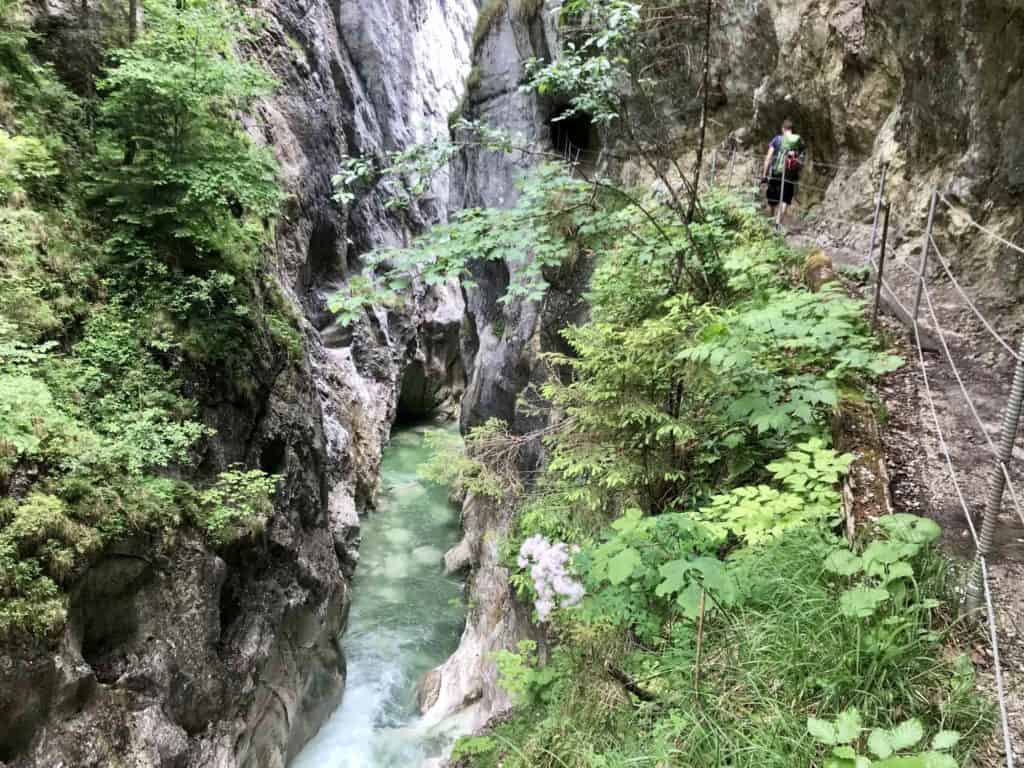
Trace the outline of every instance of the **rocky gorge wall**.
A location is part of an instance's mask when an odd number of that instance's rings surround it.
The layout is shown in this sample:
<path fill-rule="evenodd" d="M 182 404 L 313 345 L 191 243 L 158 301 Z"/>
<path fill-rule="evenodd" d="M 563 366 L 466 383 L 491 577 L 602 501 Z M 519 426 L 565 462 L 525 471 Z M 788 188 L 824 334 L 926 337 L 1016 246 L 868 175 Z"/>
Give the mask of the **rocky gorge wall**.
<path fill-rule="evenodd" d="M 844 165 L 807 178 L 827 190 L 823 195 L 808 191 L 807 201 L 818 203 L 819 230 L 828 231 L 834 244 L 866 251 L 869 228 L 850 226 L 870 220 L 882 162 L 889 164 L 888 195 L 900 217 L 894 264 L 916 258 L 933 187 L 1010 241 L 1024 242 L 1024 120 L 1024 56 L 1017 42 L 1024 33 L 1024 5 L 1014 0 L 969 0 L 953 3 L 918 0 L 772 0 L 729 5 L 731 23 L 720 30 L 715 80 L 719 100 L 717 140 L 734 131 L 743 146 L 761 155 L 784 115 L 793 117 L 817 159 Z M 955 248 L 958 274 L 987 302 L 1001 304 L 1020 296 L 1022 263 L 1019 256 L 940 215 L 938 228 Z M 1019 330 L 1024 317 L 1007 318 Z"/>
<path fill-rule="evenodd" d="M 456 287 L 418 288 L 402 311 L 375 310 L 349 331 L 339 328 L 326 308 L 326 298 L 358 265 L 359 254 L 379 244 L 399 244 L 446 213 L 447 179 L 441 176 L 420 208 L 397 215 L 386 210 L 380 195 L 370 195 L 351 210 L 332 202 L 332 179 L 343 157 L 395 149 L 446 131 L 446 117 L 461 96 L 476 8 L 474 0 L 401 0 L 292 3 L 262 0 L 257 9 L 265 25 L 243 54 L 261 60 L 280 85 L 244 122 L 253 138 L 273 148 L 288 201 L 276 229 L 271 266 L 305 338 L 304 358 L 295 362 L 265 338 L 238 340 L 259 349 L 255 391 L 244 394 L 226 371 L 206 371 L 193 382 L 206 422 L 217 430 L 201 470 L 212 474 L 236 462 L 282 475 L 266 534 L 256 548 L 216 553 L 188 532 L 173 542 L 131 541 L 101 557 L 71 591 L 68 626 L 57 645 L 6 649 L 0 665 L 0 765 L 19 766 L 284 766 L 338 703 L 344 686 L 344 660 L 339 643 L 349 605 L 349 580 L 358 558 L 359 515 L 373 507 L 382 445 L 396 416 L 418 416 L 458 401 L 464 378 L 457 340 L 464 307 Z M 103 31 L 111 12 L 106 6 L 39 0 L 32 11 L 43 49 L 69 82 L 86 83 L 102 58 Z"/>
<path fill-rule="evenodd" d="M 372 506 L 382 443 L 395 416 L 420 414 L 454 401 L 468 378 L 461 414 L 464 429 L 498 416 L 522 434 L 544 427 L 548 418 L 523 407 L 521 396 L 544 379 L 539 353 L 560 347 L 559 328 L 585 318 L 586 263 L 556 276 L 544 302 L 498 303 L 510 277 L 507 266 L 489 263 L 476 268 L 477 289 L 416 290 L 405 312 L 376 311 L 349 331 L 332 324 L 325 298 L 358 267 L 358 255 L 377 245 L 401 243 L 427 223 L 468 205 L 512 205 L 515 176 L 532 161 L 469 149 L 461 155 L 419 208 L 400 215 L 386 211 L 381 195 L 369 195 L 350 211 L 332 202 L 331 178 L 344 154 L 368 154 L 436 135 L 462 95 L 477 8 L 473 0 L 311 0 L 303 4 L 258 0 L 267 25 L 245 53 L 262 60 L 281 85 L 245 122 L 251 135 L 275 149 L 289 198 L 276 232 L 274 276 L 296 310 L 306 341 L 306 357 L 296 366 L 268 346 L 255 395 L 242 399 L 229 381 L 203 382 L 206 421 L 219 430 L 204 471 L 242 462 L 284 475 L 273 518 L 260 551 L 215 553 L 188 534 L 166 549 L 134 540 L 99 561 L 73 592 L 69 625 L 57 649 L 25 648 L 0 659 L 0 758 L 12 766 L 284 766 L 342 695 L 345 665 L 337 640 L 344 627 L 350 576 L 358 558 L 359 514 Z M 817 156 L 852 166 L 829 177 L 821 211 L 839 237 L 858 243 L 865 234 L 842 223 L 867 217 L 879 161 L 891 163 L 893 197 L 919 215 L 930 183 L 954 179 L 949 189 L 1012 239 L 1024 240 L 1020 199 L 1024 189 L 1024 61 L 1019 44 L 1024 21 L 1020 0 L 968 0 L 955 4 L 913 0 L 748 0 L 720 4 L 713 73 L 714 140 L 760 151 L 784 114 L 795 117 Z M 470 498 L 463 507 L 465 538 L 445 559 L 450 571 L 468 571 L 473 610 L 457 652 L 425 683 L 423 703 L 431 720 L 462 710 L 474 728 L 508 707 L 488 654 L 536 633 L 526 609 L 516 603 L 497 550 L 513 510 Z M 547 123 L 558 107 L 518 91 L 524 58 L 553 56 L 560 45 L 552 17 L 559 0 L 548 0 L 537 14 L 522 15 L 516 2 L 506 3 L 471 56 L 480 76 L 468 99 L 467 114 L 547 146 L 553 141 Z M 97 8 L 39 0 L 36 25 L 54 52 L 91 51 L 79 33 L 97 29 Z M 963 266 L 977 265 L 993 291 L 1017 290 L 1023 267 L 1015 258 L 965 239 Z M 539 449 L 525 452 L 524 470 L 544 461 Z M 907 231 L 899 258 L 913 255 L 912 231 Z"/>
<path fill-rule="evenodd" d="M 1013 240 L 1024 241 L 1021 174 L 1024 170 L 1024 57 L 1017 42 L 1024 31 L 1024 4 L 976 0 L 953 4 L 918 0 L 749 0 L 717 3 L 712 59 L 710 144 L 756 154 L 758 160 L 784 117 L 793 117 L 817 159 L 846 166 L 808 177 L 827 191 L 806 200 L 816 206 L 818 231 L 838 244 L 865 252 L 881 162 L 890 164 L 890 198 L 915 221 L 923 221 L 933 184 L 985 217 L 985 222 Z M 478 288 L 467 292 L 463 345 L 470 376 L 461 411 L 464 430 L 493 417 L 504 419 L 520 436 L 543 427 L 549 420 L 533 393 L 545 375 L 539 352 L 560 348 L 559 329 L 584 319 L 587 264 L 555 279 L 544 302 L 498 302 L 510 280 L 506 266 L 488 263 L 473 275 Z M 463 504 L 465 539 L 445 557 L 449 571 L 468 570 L 471 614 L 458 651 L 423 682 L 420 701 L 428 718 L 438 719 L 461 710 L 472 729 L 509 707 L 489 653 L 514 649 L 520 639 L 537 635 L 527 608 L 516 602 L 497 548 L 515 513 L 511 507 L 472 497 Z M 560 2 L 547 0 L 537 14 L 520 14 L 521 4 L 506 2 L 473 54 L 479 80 L 467 97 L 466 116 L 520 134 L 537 149 L 555 149 L 550 123 L 559 105 L 519 92 L 525 58 L 552 58 L 561 45 L 554 17 Z M 514 178 L 532 165 L 532 159 L 467 149 L 453 165 L 453 205 L 511 206 L 516 199 Z M 1019 292 L 1021 263 L 1018 256 L 963 233 L 956 265 L 975 287 L 1005 299 Z M 894 233 L 896 261 L 918 255 L 920 230 L 911 227 Z M 533 469 L 544 460 L 539 447 L 525 452 L 523 469 Z M 687 123 L 668 106 L 668 115 L 683 136 Z M 627 161 L 621 173 L 639 180 L 644 176 Z"/>

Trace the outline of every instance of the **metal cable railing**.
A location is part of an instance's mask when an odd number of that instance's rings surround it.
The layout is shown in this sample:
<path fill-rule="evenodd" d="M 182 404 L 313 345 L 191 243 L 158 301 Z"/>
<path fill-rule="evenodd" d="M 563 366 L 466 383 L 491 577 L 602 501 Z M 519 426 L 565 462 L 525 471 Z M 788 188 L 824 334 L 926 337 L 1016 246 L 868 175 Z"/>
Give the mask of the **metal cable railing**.
<path fill-rule="evenodd" d="M 936 240 L 934 230 L 934 201 L 940 197 L 936 191 L 925 236 L 925 248 L 920 269 L 912 271 L 917 287 L 918 297 L 912 317 L 913 339 L 924 385 L 924 391 L 935 427 L 941 452 L 976 549 L 976 574 L 968 583 L 968 606 L 970 610 L 972 587 L 982 597 L 992 654 L 993 666 L 1007 768 L 1014 768 L 1014 754 L 1005 692 L 1004 675 L 999 653 L 997 620 L 992 599 L 988 560 L 996 517 L 1002 509 L 1002 489 L 1008 490 L 1018 516 L 1024 521 L 1016 487 L 1008 467 L 1019 424 L 1020 404 L 1014 393 L 1022 391 L 1020 371 L 1024 369 L 1021 356 L 994 327 L 953 273 Z M 941 321 L 928 282 L 928 259 L 933 254 L 957 293 L 989 334 L 1018 365 L 1018 375 L 1005 410 L 1001 446 L 997 447 L 968 388 L 948 341 L 950 333 Z M 982 521 L 981 535 L 977 530 L 952 458 L 948 440 L 939 418 L 926 362 L 917 314 L 922 299 L 934 327 L 944 363 L 948 364 L 964 402 L 994 459 L 994 471 L 999 477 L 990 479 L 990 494 Z M 881 205 L 884 194 L 884 173 L 877 206 Z M 871 264 L 877 269 L 881 266 L 874 258 L 872 242 Z"/>
<path fill-rule="evenodd" d="M 929 232 L 928 237 L 934 254 L 943 270 L 957 291 L 971 310 L 993 337 L 1010 355 L 1014 360 L 1021 361 L 1021 358 L 1016 351 L 991 324 L 977 306 L 971 299 L 963 287 L 953 274 L 934 239 L 933 235 Z"/>
<path fill-rule="evenodd" d="M 920 372 L 924 395 L 935 431 L 942 460 L 976 550 L 975 570 L 968 584 L 968 610 L 972 611 L 972 588 L 977 594 L 977 616 L 985 621 L 1007 768 L 1013 768 L 1015 756 L 1006 695 L 1006 684 L 999 644 L 998 624 L 992 592 L 989 558 L 995 521 L 1002 508 L 1004 490 L 1008 492 L 1014 510 L 1024 525 L 1024 512 L 1009 465 L 1019 423 L 1021 403 L 1013 400 L 1024 398 L 1024 345 L 1018 352 L 996 328 L 953 272 L 936 239 L 934 225 L 936 202 L 942 202 L 942 208 L 970 225 L 979 232 L 1018 253 L 1024 254 L 1024 249 L 980 224 L 936 190 L 924 238 L 924 251 L 920 267 L 908 269 L 917 294 L 910 309 L 886 277 L 882 258 L 875 259 L 877 227 L 885 196 L 886 173 L 883 165 L 877 198 L 868 261 L 878 279 L 876 302 L 885 294 L 912 329 L 912 343 Z M 990 336 L 1018 367 L 1013 390 L 1005 409 L 999 446 L 982 416 L 982 410 L 971 392 L 950 340 L 953 335 L 943 322 L 935 299 L 934 288 L 928 284 L 928 259 L 935 258 L 958 296 Z M 940 365 L 949 369 L 959 391 L 954 401 L 962 401 L 994 461 L 989 482 L 989 493 L 979 531 L 968 503 L 965 483 L 957 469 L 951 448 L 952 439 L 943 425 L 925 352 L 938 351 Z M 760 181 L 761 155 L 732 150 L 729 154 L 727 187 L 732 183 L 736 163 L 752 162 L 739 175 L 739 184 Z M 927 351 L 922 336 L 924 329 L 919 319 L 922 300 L 933 329 Z M 853 168 L 849 165 L 811 160 L 807 164 L 836 169 Z M 715 186 L 717 158 L 712 158 L 708 186 Z M 800 187 L 828 191 L 816 184 L 800 181 Z"/>
<path fill-rule="evenodd" d="M 926 397 L 938 438 L 940 449 L 945 459 L 946 465 L 965 519 L 976 549 L 979 553 L 977 557 L 986 604 L 986 622 L 988 626 L 992 654 L 997 697 L 1000 714 L 1007 768 L 1013 768 L 1014 764 L 1013 747 L 1010 734 L 1008 710 L 998 646 L 997 622 L 992 601 L 986 557 L 980 553 L 981 548 L 978 533 L 956 472 L 949 446 L 942 428 L 930 382 L 918 325 L 916 320 L 914 324 L 915 345 Z"/>

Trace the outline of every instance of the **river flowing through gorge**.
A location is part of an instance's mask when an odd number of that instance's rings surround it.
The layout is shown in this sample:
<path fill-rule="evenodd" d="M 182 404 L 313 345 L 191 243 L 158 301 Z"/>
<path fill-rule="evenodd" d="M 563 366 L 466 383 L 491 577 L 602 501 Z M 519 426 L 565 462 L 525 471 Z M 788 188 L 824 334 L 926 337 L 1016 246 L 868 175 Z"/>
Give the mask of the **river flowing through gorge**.
<path fill-rule="evenodd" d="M 462 581 L 444 574 L 443 553 L 459 539 L 459 510 L 449 501 L 446 487 L 421 479 L 416 469 L 429 459 L 433 443 L 428 434 L 451 440 L 459 439 L 456 427 L 421 426 L 396 430 L 384 451 L 381 472 L 383 491 L 378 509 L 363 520 L 360 561 L 354 581 L 354 596 L 347 630 L 341 641 L 347 662 L 347 681 L 342 703 L 292 764 L 296 768 L 415 768 L 431 758 L 441 756 L 457 735 L 444 723 L 429 726 L 417 715 L 414 689 L 420 677 L 445 660 L 456 647 L 465 618 Z"/>

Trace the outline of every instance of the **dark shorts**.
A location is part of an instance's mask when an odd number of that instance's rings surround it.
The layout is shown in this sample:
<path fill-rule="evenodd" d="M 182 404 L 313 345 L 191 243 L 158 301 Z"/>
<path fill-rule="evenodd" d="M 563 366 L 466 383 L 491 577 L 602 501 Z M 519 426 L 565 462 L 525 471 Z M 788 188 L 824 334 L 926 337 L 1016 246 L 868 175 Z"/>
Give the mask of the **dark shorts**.
<path fill-rule="evenodd" d="M 783 188 L 783 180 L 778 177 L 771 177 L 768 181 L 766 195 L 767 201 L 770 206 L 777 206 L 780 200 L 780 192 L 782 202 L 788 205 L 792 202 L 798 186 L 799 181 L 786 180 Z"/>

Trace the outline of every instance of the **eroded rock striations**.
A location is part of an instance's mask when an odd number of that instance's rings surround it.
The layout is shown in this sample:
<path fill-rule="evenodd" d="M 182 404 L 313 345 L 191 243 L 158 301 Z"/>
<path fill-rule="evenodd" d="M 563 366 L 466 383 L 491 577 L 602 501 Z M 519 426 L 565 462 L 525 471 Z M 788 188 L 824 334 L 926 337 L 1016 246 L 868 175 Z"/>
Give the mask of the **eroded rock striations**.
<path fill-rule="evenodd" d="M 486 262 L 473 267 L 475 288 L 466 291 L 466 315 L 463 331 L 463 356 L 470 374 L 462 404 L 461 421 L 463 432 L 493 417 L 507 422 L 516 435 L 540 431 L 550 419 L 537 391 L 547 375 L 540 354 L 550 351 L 569 352 L 559 331 L 586 318 L 586 305 L 581 299 L 591 264 L 584 259 L 546 276 L 551 282 L 545 301 L 500 301 L 512 276 L 506 264 Z M 429 674 L 420 688 L 420 706 L 429 722 L 458 713 L 466 729 L 474 730 L 509 708 L 508 695 L 498 686 L 493 651 L 514 649 L 521 638 L 544 639 L 531 622 L 531 609 L 518 603 L 509 584 L 509 573 L 500 560 L 499 545 L 512 523 L 514 508 L 470 495 L 463 504 L 463 539 L 444 558 L 449 572 L 467 571 L 471 610 L 457 651 L 441 666 Z M 495 19 L 473 59 L 480 72 L 480 83 L 470 92 L 466 109 L 471 118 L 509 130 L 537 149 L 556 150 L 549 120 L 559 112 L 557 103 L 543 101 L 520 91 L 524 62 L 531 57 L 548 58 L 559 50 L 553 12 L 561 3 L 548 1 L 535 15 L 520 15 L 513 2 Z M 516 202 L 516 179 L 536 161 L 536 155 L 508 155 L 469 147 L 453 165 L 452 206 L 510 207 Z M 523 472 L 539 467 L 544 458 L 538 440 L 525 447 L 521 458 Z"/>
<path fill-rule="evenodd" d="M 274 148 L 289 201 L 276 230 L 274 276 L 293 306 L 305 336 L 305 357 L 297 363 L 266 339 L 238 339 L 257 348 L 258 369 L 248 372 L 256 386 L 244 388 L 225 371 L 199 371 L 189 378 L 208 424 L 217 430 L 201 470 L 212 474 L 237 461 L 282 475 L 272 519 L 260 544 L 214 554 L 198 537 L 186 532 L 173 542 L 129 541 L 99 559 L 72 590 L 68 625 L 57 645 L 6 649 L 0 663 L 0 763 L 21 767 L 156 766 L 284 766 L 340 700 L 345 678 L 340 640 L 349 604 L 349 579 L 358 557 L 359 514 L 373 505 L 382 444 L 400 408 L 415 417 L 456 402 L 464 385 L 457 338 L 464 308 L 457 288 L 417 289 L 402 311 L 377 311 L 348 332 L 334 325 L 325 300 L 358 264 L 358 255 L 379 244 L 400 244 L 446 212 L 448 178 L 440 177 L 420 208 L 396 216 L 385 209 L 381 195 L 370 195 L 351 211 L 332 201 L 332 178 L 343 156 L 395 149 L 446 131 L 446 119 L 461 95 L 477 7 L 472 0 L 345 0 L 341 3 L 259 0 L 265 26 L 243 54 L 261 60 L 279 81 L 279 89 L 244 120 L 252 136 Z M 82 86 L 100 63 L 104 10 L 85 4 L 39 0 L 34 15 L 43 48 L 70 82 Z"/>

